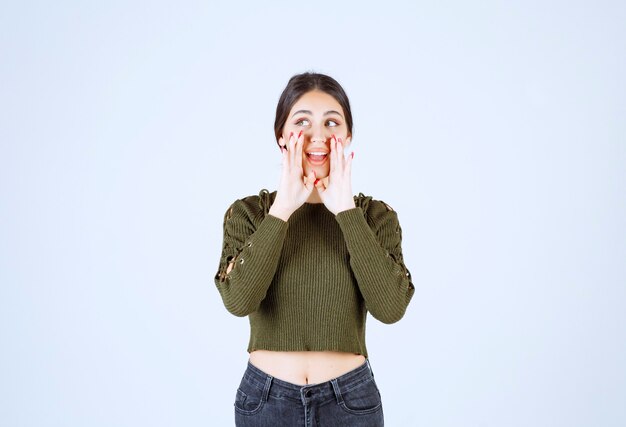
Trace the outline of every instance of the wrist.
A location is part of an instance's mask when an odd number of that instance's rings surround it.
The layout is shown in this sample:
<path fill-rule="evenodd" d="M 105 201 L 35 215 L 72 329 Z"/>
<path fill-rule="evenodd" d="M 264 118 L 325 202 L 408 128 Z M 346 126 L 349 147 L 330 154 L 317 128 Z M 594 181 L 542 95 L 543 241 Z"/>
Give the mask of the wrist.
<path fill-rule="evenodd" d="M 353 199 L 351 202 L 342 206 L 334 212 L 335 216 L 340 213 L 348 210 L 356 208 L 356 206 Z"/>
<path fill-rule="evenodd" d="M 277 206 L 275 202 L 270 208 L 268 212 L 268 214 L 269 214 L 282 220 L 286 222 L 289 218 L 292 212 L 290 210 L 282 208 L 281 206 Z"/>

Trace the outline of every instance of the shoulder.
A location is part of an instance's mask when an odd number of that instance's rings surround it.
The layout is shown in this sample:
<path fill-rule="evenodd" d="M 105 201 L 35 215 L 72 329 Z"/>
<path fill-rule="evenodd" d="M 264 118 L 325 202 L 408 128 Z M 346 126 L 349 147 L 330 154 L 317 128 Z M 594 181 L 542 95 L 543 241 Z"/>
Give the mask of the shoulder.
<path fill-rule="evenodd" d="M 390 204 L 380 199 L 376 199 L 372 196 L 368 196 L 362 193 L 360 193 L 354 197 L 355 205 L 362 210 L 366 220 L 371 228 L 375 231 L 382 228 L 386 228 L 390 227 L 394 229 L 399 227 L 397 214 Z"/>
<path fill-rule="evenodd" d="M 376 199 L 372 196 L 368 196 L 362 193 L 354 196 L 355 205 L 361 208 L 366 215 L 371 216 L 379 216 L 379 215 L 391 212 L 395 212 L 393 208 L 389 204 L 382 200 Z"/>
<path fill-rule="evenodd" d="M 228 209 L 226 213 L 226 217 L 239 216 L 245 216 L 251 219 L 258 220 L 262 220 L 267 214 L 276 197 L 276 191 L 271 192 L 266 189 L 261 189 L 257 195 L 251 195 L 240 198 L 234 201 Z M 360 208 L 369 222 L 375 223 L 381 220 L 385 217 L 396 216 L 395 210 L 386 202 L 364 194 L 361 192 L 357 195 L 353 196 L 356 207 Z"/>
<path fill-rule="evenodd" d="M 229 207 L 226 213 L 226 217 L 230 218 L 235 216 L 240 217 L 244 216 L 249 218 L 252 220 L 262 220 L 267 214 L 276 196 L 276 191 L 270 192 L 263 188 L 257 195 L 250 195 L 235 200 Z"/>

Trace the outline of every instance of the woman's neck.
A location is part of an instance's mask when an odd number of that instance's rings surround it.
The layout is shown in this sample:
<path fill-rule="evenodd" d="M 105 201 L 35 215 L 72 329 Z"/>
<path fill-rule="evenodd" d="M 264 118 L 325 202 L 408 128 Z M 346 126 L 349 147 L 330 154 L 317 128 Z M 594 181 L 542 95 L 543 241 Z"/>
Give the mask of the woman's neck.
<path fill-rule="evenodd" d="M 309 196 L 306 202 L 309 203 L 322 203 L 322 201 L 318 192 L 317 188 L 314 188 L 312 192 Z"/>

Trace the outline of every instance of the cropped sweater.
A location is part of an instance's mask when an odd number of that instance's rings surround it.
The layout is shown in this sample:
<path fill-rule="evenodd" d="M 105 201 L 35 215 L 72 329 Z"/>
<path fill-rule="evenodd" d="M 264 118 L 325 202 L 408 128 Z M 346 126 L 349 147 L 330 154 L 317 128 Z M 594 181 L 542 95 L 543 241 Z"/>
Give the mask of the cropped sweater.
<path fill-rule="evenodd" d="M 263 189 L 258 195 L 235 200 L 225 213 L 223 225 L 224 232 L 223 247 L 215 282 L 226 309 L 235 316 L 249 316 L 250 330 L 248 353 L 260 349 L 279 351 L 343 351 L 367 356 L 365 329 L 367 312 L 383 323 L 390 324 L 402 319 L 415 290 L 408 270 L 404 264 L 401 247 L 401 231 L 396 212 L 385 203 L 360 194 L 354 197 L 356 207 L 334 215 L 321 203 L 305 203 L 285 221 L 267 213 L 277 194 Z M 232 269 L 227 273 L 229 264 L 234 261 Z"/>

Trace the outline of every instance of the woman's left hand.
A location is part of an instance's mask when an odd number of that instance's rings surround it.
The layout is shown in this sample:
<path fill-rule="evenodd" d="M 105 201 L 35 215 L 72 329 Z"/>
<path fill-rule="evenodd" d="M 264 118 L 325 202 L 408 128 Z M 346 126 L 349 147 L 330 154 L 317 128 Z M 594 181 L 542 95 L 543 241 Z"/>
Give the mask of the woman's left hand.
<path fill-rule="evenodd" d="M 327 178 L 319 180 L 315 185 L 322 201 L 329 211 L 336 215 L 340 212 L 346 210 L 356 207 L 352 193 L 351 182 L 351 168 L 354 152 L 349 156 L 345 157 L 343 151 L 344 146 L 341 137 L 338 141 L 334 135 L 333 135 L 330 141 L 330 170 Z"/>

